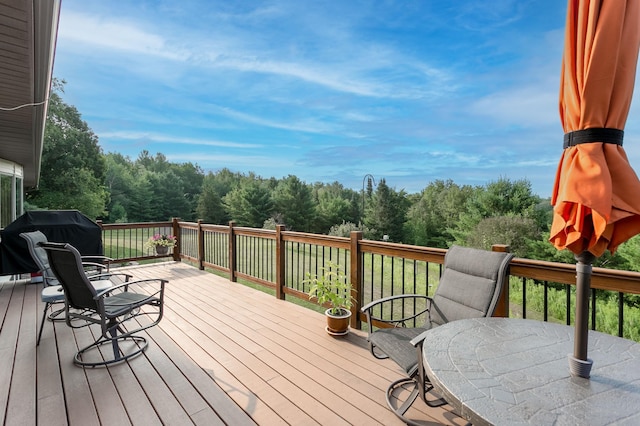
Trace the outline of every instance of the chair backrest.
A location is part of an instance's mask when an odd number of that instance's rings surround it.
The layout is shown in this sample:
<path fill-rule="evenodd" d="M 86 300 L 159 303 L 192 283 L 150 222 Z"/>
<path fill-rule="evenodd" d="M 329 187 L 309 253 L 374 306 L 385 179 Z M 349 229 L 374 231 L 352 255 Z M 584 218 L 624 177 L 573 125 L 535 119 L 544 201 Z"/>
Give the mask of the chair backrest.
<path fill-rule="evenodd" d="M 26 240 L 29 252 L 32 258 L 39 270 L 43 275 L 44 284 L 47 286 L 52 285 L 57 285 L 58 283 L 50 267 L 47 254 L 44 248 L 40 247 L 39 244 L 48 242 L 46 236 L 40 231 L 36 230 L 36 231 L 20 233 L 19 236 Z"/>
<path fill-rule="evenodd" d="M 97 293 L 94 287 L 89 280 L 84 270 L 80 253 L 71 245 L 67 243 L 54 243 L 48 242 L 39 244 L 46 252 L 48 256 L 50 266 L 53 273 L 63 287 L 65 293 L 65 297 L 70 307 L 78 309 L 98 309 L 97 303 L 94 298 Z"/>
<path fill-rule="evenodd" d="M 501 291 L 507 276 L 508 267 L 513 255 L 509 253 L 495 252 L 457 246 L 452 246 L 445 255 L 444 268 L 438 287 L 433 297 L 433 303 L 430 315 L 431 325 L 441 325 L 448 322 L 461 319 L 489 316 L 493 314 Z"/>

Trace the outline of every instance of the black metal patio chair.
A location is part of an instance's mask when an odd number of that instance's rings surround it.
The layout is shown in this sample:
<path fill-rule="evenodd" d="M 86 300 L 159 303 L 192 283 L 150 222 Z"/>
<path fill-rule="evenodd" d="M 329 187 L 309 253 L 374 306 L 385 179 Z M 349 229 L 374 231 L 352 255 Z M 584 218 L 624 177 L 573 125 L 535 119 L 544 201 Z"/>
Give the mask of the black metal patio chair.
<path fill-rule="evenodd" d="M 382 359 L 389 358 L 401 367 L 406 376 L 390 384 L 387 390 L 387 404 L 394 413 L 408 424 L 419 424 L 403 416 L 418 396 L 428 405 L 433 407 L 443 405 L 447 402 L 439 396 L 427 398 L 427 394 L 433 389 L 423 369 L 422 346 L 425 334 L 431 329 L 448 322 L 468 318 L 491 316 L 495 309 L 499 296 L 507 278 L 509 264 L 514 255 L 508 253 L 494 252 L 457 246 L 453 246 L 446 252 L 443 270 L 436 292 L 432 297 L 415 294 L 405 294 L 387 297 L 373 301 L 361 309 L 366 316 L 369 327 L 368 339 L 371 352 L 376 358 Z M 396 395 L 400 389 L 410 392 L 408 397 L 401 403 Z M 372 332 L 374 326 L 381 327 Z"/>
<path fill-rule="evenodd" d="M 37 339 L 37 347 L 41 339 L 44 324 L 47 318 L 52 321 L 58 319 L 63 320 L 59 316 L 65 309 L 58 309 L 47 316 L 47 312 L 52 305 L 64 303 L 64 292 L 62 287 L 51 270 L 46 251 L 38 244 L 48 242 L 47 237 L 40 231 L 36 230 L 31 232 L 24 232 L 19 234 L 26 242 L 30 254 L 33 260 L 42 276 L 43 282 L 43 288 L 41 292 L 41 300 L 45 305 Z M 114 284 L 102 273 L 109 272 L 111 259 L 104 256 L 83 256 L 83 267 L 87 272 L 91 274 L 91 282 L 97 291 L 105 290 Z M 87 259 L 94 260 L 94 262 L 88 262 Z"/>
<path fill-rule="evenodd" d="M 101 291 L 97 291 L 89 279 L 82 265 L 80 253 L 69 243 L 39 243 L 46 250 L 52 271 L 64 289 L 66 322 L 68 326 L 73 327 L 73 319 L 81 319 L 90 324 L 98 324 L 100 328 L 100 335 L 94 342 L 78 351 L 74 358 L 74 364 L 85 367 L 105 366 L 125 361 L 141 354 L 147 349 L 148 343 L 145 337 L 136 334 L 159 323 L 163 314 L 164 288 L 167 281 L 163 279 L 149 279 L 124 282 Z M 101 350 L 104 345 L 111 345 L 112 356 L 108 350 Z M 138 289 L 142 292 L 132 292 L 132 288 Z M 110 276 L 116 275 L 111 272 Z"/>

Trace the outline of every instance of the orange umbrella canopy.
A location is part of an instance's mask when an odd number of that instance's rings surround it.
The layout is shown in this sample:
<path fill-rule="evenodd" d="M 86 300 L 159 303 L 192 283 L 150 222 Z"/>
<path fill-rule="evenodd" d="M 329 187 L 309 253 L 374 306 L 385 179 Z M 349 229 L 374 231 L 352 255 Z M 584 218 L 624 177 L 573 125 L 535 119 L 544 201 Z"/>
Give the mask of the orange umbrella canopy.
<path fill-rule="evenodd" d="M 560 115 L 565 135 L 565 148 L 558 166 L 552 198 L 554 213 L 550 240 L 558 250 L 566 248 L 577 254 L 587 251 L 598 257 L 608 250 L 613 253 L 619 245 L 640 232 L 640 181 L 630 165 L 622 145 L 622 135 L 632 98 L 640 41 L 640 0 L 569 0 L 560 88 Z"/>

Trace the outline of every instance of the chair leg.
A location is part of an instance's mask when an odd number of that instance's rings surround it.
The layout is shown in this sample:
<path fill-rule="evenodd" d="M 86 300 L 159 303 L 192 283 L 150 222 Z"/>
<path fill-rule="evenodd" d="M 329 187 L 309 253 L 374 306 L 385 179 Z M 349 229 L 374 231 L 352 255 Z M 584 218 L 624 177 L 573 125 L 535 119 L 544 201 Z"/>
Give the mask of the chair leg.
<path fill-rule="evenodd" d="M 114 361 L 118 361 L 120 358 L 120 353 L 117 334 L 118 336 L 118 331 L 123 332 L 120 326 L 117 323 L 113 324 L 113 322 L 111 326 L 109 329 L 109 334 L 111 335 L 112 341 L 112 348 L 114 357 Z"/>
<path fill-rule="evenodd" d="M 57 310 L 53 312 L 49 315 L 49 319 L 52 321 L 64 321 L 67 319 L 65 318 L 58 318 L 58 316 L 65 313 L 65 309 L 64 307 L 62 308 Z"/>
<path fill-rule="evenodd" d="M 388 386 L 386 397 L 387 403 L 390 409 L 403 420 L 407 421 L 403 416 L 404 414 L 417 398 L 419 391 L 418 385 L 414 379 L 406 377 L 395 381 Z M 403 388 L 406 390 L 405 385 L 409 385 L 412 389 L 410 395 L 406 399 L 399 407 L 395 407 L 392 402 L 393 394 L 396 389 Z"/>
<path fill-rule="evenodd" d="M 47 317 L 47 311 L 51 304 L 47 302 L 45 305 L 41 322 L 37 340 L 37 346 L 39 346 L 40 341 L 43 329 L 44 324 Z"/>
<path fill-rule="evenodd" d="M 424 425 L 424 422 L 416 422 L 404 416 L 406 412 L 413 404 L 419 395 L 422 397 L 420 390 L 420 383 L 414 378 L 406 377 L 395 381 L 389 385 L 386 395 L 386 400 L 389 407 L 402 421 L 409 425 Z M 409 395 L 402 404 L 398 405 L 393 403 L 393 395 L 396 390 L 401 388 L 407 391 L 411 390 Z M 428 400 L 424 396 L 424 402 L 430 407 L 438 407 L 447 404 L 445 400 L 441 398 L 434 400 Z M 427 393 L 434 388 L 429 384 L 425 384 L 424 393 Z"/>
<path fill-rule="evenodd" d="M 427 400 L 425 395 L 423 401 L 430 407 L 439 407 L 448 404 L 448 402 L 443 398 L 438 398 L 434 400 Z M 425 389 L 425 393 L 427 393 L 434 389 L 432 385 L 427 385 Z"/>
<path fill-rule="evenodd" d="M 117 322 L 109 323 L 108 332 L 109 337 L 101 336 L 95 342 L 80 350 L 76 354 L 74 358 L 74 363 L 79 366 L 84 367 L 90 367 L 107 366 L 126 361 L 143 353 L 148 348 L 148 342 L 143 336 L 131 335 L 122 336 L 117 332 L 124 333 L 122 328 Z M 96 361 L 91 361 L 86 359 L 85 355 L 90 351 L 96 350 L 105 345 L 110 345 L 113 353 L 113 358 L 102 358 L 100 352 L 92 354 Z M 126 346 L 124 350 L 119 343 L 128 342 L 132 347 Z"/>

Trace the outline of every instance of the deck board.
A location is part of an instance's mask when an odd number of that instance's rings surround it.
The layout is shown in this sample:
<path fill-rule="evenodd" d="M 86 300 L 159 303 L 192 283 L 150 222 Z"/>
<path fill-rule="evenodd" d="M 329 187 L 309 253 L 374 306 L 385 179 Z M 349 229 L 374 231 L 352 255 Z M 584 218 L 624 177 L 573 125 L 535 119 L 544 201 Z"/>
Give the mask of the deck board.
<path fill-rule="evenodd" d="M 63 390 L 65 397 L 65 404 L 68 408 L 67 412 L 69 424 L 100 425 L 99 419 L 85 371 L 74 366 L 73 358 L 78 348 L 76 338 L 82 341 L 84 335 L 90 331 L 84 329 L 74 330 L 59 322 L 52 324 L 45 324 L 45 329 L 43 333 L 49 336 L 54 333 L 57 345 Z M 50 338 L 45 344 L 44 337 L 37 349 L 39 351 L 49 344 L 54 343 Z M 97 388 L 94 392 L 101 392 Z"/>
<path fill-rule="evenodd" d="M 36 372 L 33 366 L 36 361 L 36 354 L 33 348 L 35 344 L 34 332 L 36 317 L 36 289 L 24 287 L 21 319 L 19 324 L 20 330 L 16 344 L 16 350 L 11 387 L 7 409 L 7 420 L 20 418 L 20 424 L 34 424 L 36 416 L 34 395 L 36 391 Z"/>
<path fill-rule="evenodd" d="M 111 378 L 118 391 L 125 409 L 129 416 L 129 421 L 135 425 L 156 425 L 162 422 L 142 387 L 133 373 L 129 365 L 122 365 L 122 368 L 110 368 Z"/>
<path fill-rule="evenodd" d="M 144 354 L 126 363 L 105 368 L 76 368 L 72 360 L 78 348 L 91 342 L 98 331 L 95 327 L 71 329 L 63 322 L 46 321 L 40 346 L 34 346 L 43 307 L 39 297 L 41 285 L 6 281 L 0 284 L 0 363 L 14 367 L 0 369 L 0 424 L 154 425 L 158 424 L 235 425 L 361 425 L 403 425 L 386 406 L 385 391 L 389 383 L 402 374 L 391 361 L 374 359 L 368 351 L 365 332 L 354 330 L 344 338 L 331 337 L 325 332 L 323 315 L 182 263 L 166 262 L 149 266 L 126 268 L 136 279 L 167 278 L 164 318 L 159 325 L 141 333 L 149 340 L 149 348 Z M 466 423 L 447 408 L 429 408 L 418 402 L 410 415 L 425 424 L 462 425 Z"/>

